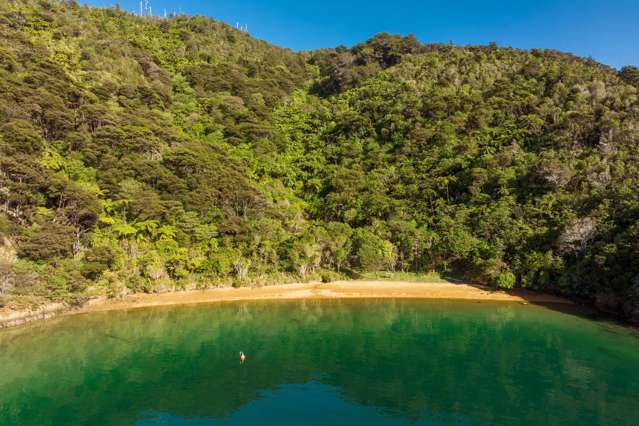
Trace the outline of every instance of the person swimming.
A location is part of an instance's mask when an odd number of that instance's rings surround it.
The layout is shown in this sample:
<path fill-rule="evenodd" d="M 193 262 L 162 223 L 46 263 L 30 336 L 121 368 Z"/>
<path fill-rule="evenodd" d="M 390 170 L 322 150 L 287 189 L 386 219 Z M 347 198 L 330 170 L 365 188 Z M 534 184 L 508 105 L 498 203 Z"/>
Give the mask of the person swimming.
<path fill-rule="evenodd" d="M 245 362 L 246 358 L 245 354 L 242 352 L 240 352 L 240 362 L 243 363 Z"/>

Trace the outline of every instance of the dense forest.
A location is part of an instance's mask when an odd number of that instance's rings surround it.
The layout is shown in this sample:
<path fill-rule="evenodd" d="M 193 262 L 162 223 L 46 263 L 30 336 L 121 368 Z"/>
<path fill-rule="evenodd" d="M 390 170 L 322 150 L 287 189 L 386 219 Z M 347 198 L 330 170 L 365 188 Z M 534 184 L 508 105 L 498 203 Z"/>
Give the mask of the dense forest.
<path fill-rule="evenodd" d="M 341 47 L 298 53 L 267 44 L 225 24 L 203 17 L 142 18 L 116 8 L 102 9 L 80 6 L 73 1 L 5 0 L 0 7 L 0 305 L 51 300 L 80 302 L 93 295 L 226 285 L 248 285 L 289 280 L 330 279 L 376 271 L 439 272 L 506 289 L 521 287 L 563 294 L 595 303 L 599 308 L 639 320 L 639 69 L 630 65 L 619 71 L 590 60 L 554 51 L 422 43 L 414 38 L 380 34 L 352 48 Z"/>

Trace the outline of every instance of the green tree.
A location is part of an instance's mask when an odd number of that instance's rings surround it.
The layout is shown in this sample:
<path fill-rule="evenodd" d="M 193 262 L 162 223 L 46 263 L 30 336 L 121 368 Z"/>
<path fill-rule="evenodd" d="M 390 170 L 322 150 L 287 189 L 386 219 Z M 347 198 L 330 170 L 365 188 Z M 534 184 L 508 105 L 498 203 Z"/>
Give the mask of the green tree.
<path fill-rule="evenodd" d="M 379 271 L 390 271 L 394 270 L 397 259 L 397 252 L 395 246 L 390 242 L 379 237 L 369 230 L 364 228 L 355 229 L 354 237 L 356 258 L 359 266 L 362 271 L 370 272 Z"/>

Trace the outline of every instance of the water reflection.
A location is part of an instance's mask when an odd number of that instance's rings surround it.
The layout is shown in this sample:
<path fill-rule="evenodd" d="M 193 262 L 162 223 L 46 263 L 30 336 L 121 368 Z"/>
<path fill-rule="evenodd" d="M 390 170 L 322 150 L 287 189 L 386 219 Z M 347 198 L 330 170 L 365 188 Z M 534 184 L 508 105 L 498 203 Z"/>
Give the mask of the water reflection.
<path fill-rule="evenodd" d="M 219 419 L 196 417 L 186 418 L 167 413 L 150 412 L 143 415 L 141 420 L 137 421 L 135 426 L 148 426 L 160 424 L 179 426 L 197 426 L 201 425 L 214 426 L 255 425 L 265 424 L 284 425 L 303 425 L 307 426 L 322 425 L 389 425 L 398 426 L 415 424 L 415 422 L 399 417 L 392 419 L 376 408 L 357 404 L 342 398 L 338 389 L 312 381 L 303 385 L 284 385 L 273 391 L 263 392 L 259 398 L 247 404 L 227 418 Z M 420 417 L 419 423 L 435 426 L 448 424 L 424 411 Z M 454 423 L 458 425 L 472 424 L 459 417 Z"/>
<path fill-rule="evenodd" d="M 223 304 L 200 307 L 144 310 L 69 318 L 57 323 L 0 335 L 0 423 L 25 425 L 94 424 L 112 425 L 143 424 L 301 424 L 358 424 L 615 424 L 633 424 L 639 413 L 635 400 L 639 395 L 639 344 L 624 328 L 607 326 L 536 307 L 511 304 L 391 301 L 305 301 Z M 240 366 L 237 355 L 242 350 L 250 357 Z"/>

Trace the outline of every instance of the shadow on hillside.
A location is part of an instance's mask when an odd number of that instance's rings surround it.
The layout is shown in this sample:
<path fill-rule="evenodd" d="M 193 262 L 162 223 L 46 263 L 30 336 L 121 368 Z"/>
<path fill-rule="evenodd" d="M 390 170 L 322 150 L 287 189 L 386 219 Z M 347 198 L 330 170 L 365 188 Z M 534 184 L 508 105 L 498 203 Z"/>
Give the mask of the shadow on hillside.
<path fill-rule="evenodd" d="M 602 325 L 619 326 L 630 328 L 636 331 L 636 336 L 639 340 L 639 325 L 630 323 L 619 317 L 599 310 L 585 301 L 571 299 L 558 295 L 527 289 L 519 289 L 505 290 L 492 287 L 465 278 L 462 273 L 451 271 L 437 271 L 442 281 L 462 285 L 467 285 L 492 293 L 505 293 L 514 296 L 521 297 L 525 301 L 520 303 L 524 305 L 528 304 L 542 307 L 558 312 L 601 323 Z M 388 272 L 389 276 L 370 277 L 353 270 L 349 270 L 346 274 L 350 279 L 358 280 L 365 279 L 393 279 L 395 274 Z M 398 281 L 403 278 L 397 277 Z"/>
<path fill-rule="evenodd" d="M 478 283 L 445 276 L 446 280 L 456 284 L 463 284 L 472 286 L 487 292 L 496 293 L 504 293 L 522 298 L 526 301 L 520 304 L 528 304 L 543 307 L 564 314 L 570 315 L 600 323 L 604 326 L 620 326 L 634 330 L 632 335 L 639 340 L 639 325 L 631 323 L 621 317 L 597 309 L 593 306 L 584 301 L 570 299 L 565 297 L 528 289 L 519 289 L 505 290 L 495 288 Z M 608 328 L 611 333 L 613 328 Z"/>

